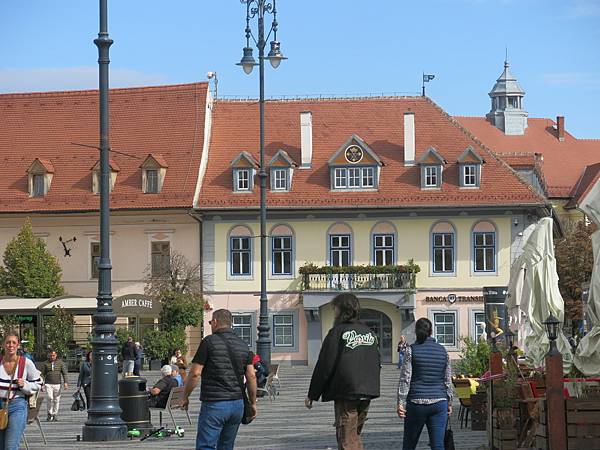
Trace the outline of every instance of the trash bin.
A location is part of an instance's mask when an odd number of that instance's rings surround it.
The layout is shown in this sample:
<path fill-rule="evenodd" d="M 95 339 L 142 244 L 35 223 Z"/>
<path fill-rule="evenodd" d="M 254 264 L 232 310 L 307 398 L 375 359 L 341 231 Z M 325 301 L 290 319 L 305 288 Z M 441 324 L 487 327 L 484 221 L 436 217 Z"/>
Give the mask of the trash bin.
<path fill-rule="evenodd" d="M 146 391 L 146 387 L 147 379 L 140 377 L 125 377 L 119 381 L 119 405 L 122 411 L 121 418 L 126 424 L 129 430 L 135 428 L 143 431 L 152 429 L 151 419 L 148 404 L 148 395 Z"/>

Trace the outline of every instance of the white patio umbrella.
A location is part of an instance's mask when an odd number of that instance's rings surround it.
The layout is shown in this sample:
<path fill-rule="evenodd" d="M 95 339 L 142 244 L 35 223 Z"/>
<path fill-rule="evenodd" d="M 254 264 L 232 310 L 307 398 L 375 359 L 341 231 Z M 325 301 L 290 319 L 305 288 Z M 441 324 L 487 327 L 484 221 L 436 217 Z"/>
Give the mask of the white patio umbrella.
<path fill-rule="evenodd" d="M 523 348 L 527 357 L 536 366 L 542 366 L 549 347 L 549 343 L 543 322 L 552 314 L 562 323 L 564 318 L 564 303 L 558 287 L 558 281 L 552 231 L 552 218 L 546 217 L 539 221 L 524 245 L 523 252 L 512 266 L 509 287 L 510 300 L 508 305 L 511 310 L 511 317 L 515 317 L 516 328 L 525 335 L 521 337 L 524 341 Z M 570 371 L 572 363 L 572 355 L 569 343 L 563 333 L 558 333 L 557 346 L 563 357 L 563 368 L 565 372 Z"/>
<path fill-rule="evenodd" d="M 593 188 L 589 202 L 584 203 L 578 207 L 599 227 L 599 229 L 592 234 L 592 241 L 594 260 L 592 275 L 590 283 L 588 302 L 588 315 L 592 328 L 581 340 L 578 345 L 574 359 L 575 366 L 583 373 L 587 376 L 598 375 L 600 374 L 600 191 Z"/>

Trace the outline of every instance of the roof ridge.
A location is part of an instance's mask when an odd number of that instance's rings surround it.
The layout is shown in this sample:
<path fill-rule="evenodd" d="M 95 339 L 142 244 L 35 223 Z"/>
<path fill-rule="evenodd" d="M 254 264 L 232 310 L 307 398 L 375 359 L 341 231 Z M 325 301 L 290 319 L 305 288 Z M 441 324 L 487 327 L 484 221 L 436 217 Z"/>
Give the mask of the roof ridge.
<path fill-rule="evenodd" d="M 401 100 L 406 99 L 417 100 L 423 98 L 421 95 L 386 95 L 372 94 L 374 95 L 364 94 L 366 95 L 346 96 L 298 96 L 287 98 L 285 96 L 279 97 L 274 96 L 265 99 L 265 102 L 279 102 L 283 103 L 287 102 L 318 101 L 345 101 L 368 100 Z M 217 103 L 230 103 L 257 102 L 258 98 L 251 97 L 235 98 L 225 98 L 222 96 L 213 100 Z"/>
<path fill-rule="evenodd" d="M 534 190 L 533 187 L 520 178 L 515 170 L 503 160 L 496 155 L 491 149 L 484 145 L 482 141 L 480 140 L 455 119 L 440 106 L 429 97 L 425 96 L 424 98 L 428 101 L 444 115 L 449 122 L 465 134 L 469 138 L 475 142 L 479 147 L 497 161 L 515 177 L 518 181 L 522 185 L 537 197 L 545 202 L 546 202 L 546 198 L 542 197 L 539 193 Z M 547 192 L 545 181 L 542 176 L 542 184 L 545 192 Z"/>
<path fill-rule="evenodd" d="M 5 93 L 0 93 L 0 99 L 13 98 L 40 98 L 45 97 L 86 96 L 98 94 L 99 89 L 84 89 L 80 90 L 47 91 L 29 92 Z M 187 83 L 168 85 L 144 86 L 122 87 L 109 89 L 110 94 L 135 93 L 169 91 L 179 91 L 183 88 L 193 88 L 205 86 L 208 88 L 208 82 L 194 82 L 192 83 Z"/>

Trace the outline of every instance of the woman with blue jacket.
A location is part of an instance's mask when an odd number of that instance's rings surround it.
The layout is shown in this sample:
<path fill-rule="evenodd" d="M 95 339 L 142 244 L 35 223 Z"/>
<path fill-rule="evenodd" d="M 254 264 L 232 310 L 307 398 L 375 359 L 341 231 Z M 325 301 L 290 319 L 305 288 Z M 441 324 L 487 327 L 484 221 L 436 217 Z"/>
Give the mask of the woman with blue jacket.
<path fill-rule="evenodd" d="M 416 342 L 406 348 L 405 361 L 401 368 L 398 392 L 397 414 L 400 418 L 404 418 L 404 427 L 403 450 L 415 450 L 424 425 L 427 425 L 431 450 L 444 450 L 444 436 L 447 422 L 452 411 L 452 381 L 450 360 L 446 349 L 432 338 L 432 324 L 427 318 L 421 318 L 415 323 Z"/>

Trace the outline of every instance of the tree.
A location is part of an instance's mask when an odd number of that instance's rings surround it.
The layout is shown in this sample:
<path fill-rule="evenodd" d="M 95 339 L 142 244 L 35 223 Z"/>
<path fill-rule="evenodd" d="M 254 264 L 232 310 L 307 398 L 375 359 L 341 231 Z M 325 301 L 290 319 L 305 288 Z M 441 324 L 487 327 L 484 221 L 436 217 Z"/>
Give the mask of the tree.
<path fill-rule="evenodd" d="M 64 289 L 60 283 L 62 271 L 56 258 L 49 253 L 43 240 L 33 234 L 31 220 L 27 219 L 17 236 L 8 243 L 3 257 L 4 267 L 0 267 L 0 294 L 28 298 L 35 298 L 56 297 L 64 294 Z"/>
<path fill-rule="evenodd" d="M 7 332 L 14 332 L 19 333 L 19 327 L 20 323 L 18 318 L 14 315 L 6 315 L 4 316 L 0 316 L 0 330 L 2 341 Z"/>
<path fill-rule="evenodd" d="M 52 308 L 53 315 L 45 318 L 44 323 L 44 327 L 47 345 L 53 350 L 55 350 L 60 357 L 66 357 L 68 350 L 68 343 L 73 340 L 74 318 L 72 314 L 59 306 L 56 306 Z"/>
<path fill-rule="evenodd" d="M 591 235 L 595 230 L 594 225 L 588 225 L 583 220 L 566 222 L 563 227 L 565 236 L 555 240 L 555 255 L 559 280 L 559 289 L 565 301 L 565 313 L 573 320 L 582 320 L 582 304 L 581 300 L 582 290 L 582 283 L 590 280 L 593 267 L 593 255 L 591 239 Z"/>

